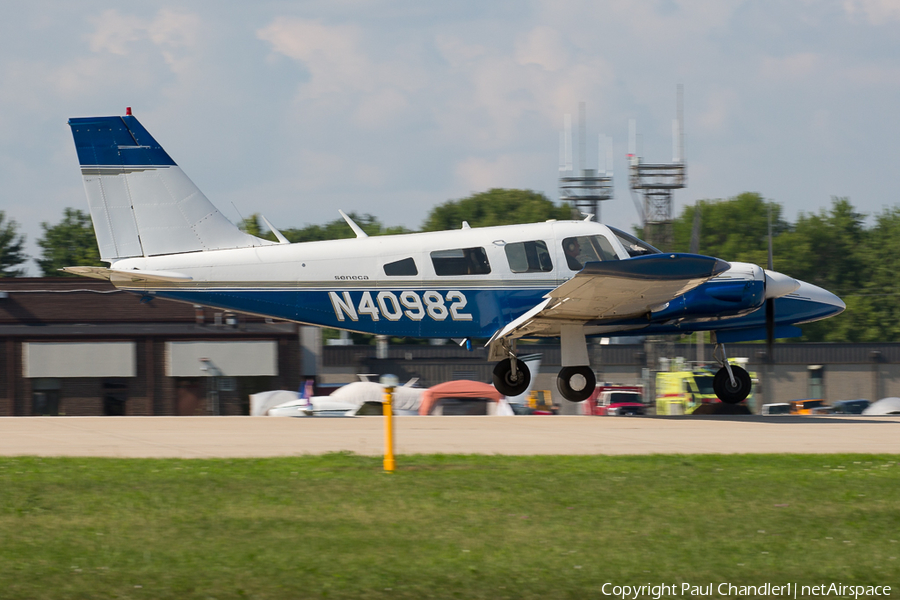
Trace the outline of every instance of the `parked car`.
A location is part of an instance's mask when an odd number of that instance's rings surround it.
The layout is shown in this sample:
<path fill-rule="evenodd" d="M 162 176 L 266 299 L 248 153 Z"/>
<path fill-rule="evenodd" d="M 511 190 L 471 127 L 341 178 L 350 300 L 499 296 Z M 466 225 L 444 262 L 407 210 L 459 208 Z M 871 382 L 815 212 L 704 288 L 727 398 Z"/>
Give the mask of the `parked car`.
<path fill-rule="evenodd" d="M 806 399 L 802 400 L 790 401 L 791 409 L 791 414 L 800 415 L 811 415 L 814 408 L 825 406 L 824 400 L 819 399 Z"/>
<path fill-rule="evenodd" d="M 844 400 L 833 403 L 833 413 L 838 414 L 862 414 L 865 409 L 871 404 L 867 399 L 855 399 L 853 400 Z"/>
<path fill-rule="evenodd" d="M 583 411 L 585 415 L 610 416 L 621 416 L 644 415 L 645 411 L 643 400 L 643 387 L 604 383 L 598 384 L 594 393 L 583 405 Z"/>
<path fill-rule="evenodd" d="M 791 405 L 788 403 L 771 403 L 762 405 L 760 415 L 768 416 L 791 415 Z"/>

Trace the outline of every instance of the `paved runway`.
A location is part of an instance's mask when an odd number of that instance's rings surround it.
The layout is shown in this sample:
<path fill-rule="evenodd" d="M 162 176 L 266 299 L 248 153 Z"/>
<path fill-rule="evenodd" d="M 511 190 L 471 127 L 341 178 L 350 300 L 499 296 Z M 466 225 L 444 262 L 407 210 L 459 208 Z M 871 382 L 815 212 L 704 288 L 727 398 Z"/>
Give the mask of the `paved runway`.
<path fill-rule="evenodd" d="M 394 417 L 397 455 L 427 453 L 532 455 L 539 454 L 598 454 L 613 455 L 667 453 L 900 453 L 900 417 L 665 417 L 649 418 L 560 416 L 550 417 Z M 379 417 L 334 418 L 213 417 L 0 417 L 0 455 L 217 458 L 286 456 L 344 451 L 367 455 L 383 454 L 383 419 Z"/>

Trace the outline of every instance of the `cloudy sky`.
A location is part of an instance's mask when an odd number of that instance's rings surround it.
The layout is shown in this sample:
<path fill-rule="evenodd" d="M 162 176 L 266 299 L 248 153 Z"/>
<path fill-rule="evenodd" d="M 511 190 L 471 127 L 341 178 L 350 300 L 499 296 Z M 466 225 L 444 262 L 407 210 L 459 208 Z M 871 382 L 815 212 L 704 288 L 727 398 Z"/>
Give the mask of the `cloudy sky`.
<path fill-rule="evenodd" d="M 68 117 L 123 114 L 127 105 L 192 179 L 232 221 L 258 211 L 282 228 L 337 219 L 337 209 L 374 214 L 386 224 L 417 228 L 433 205 L 494 187 L 529 188 L 557 198 L 559 133 L 566 113 L 577 119 L 579 101 L 587 106 L 587 167 L 598 163 L 597 134 L 613 137 L 616 197 L 603 208 L 603 220 L 624 228 L 639 221 L 626 184 L 628 120 L 636 119 L 644 162 L 670 162 L 677 84 L 683 84 L 688 188 L 676 194 L 676 211 L 698 199 L 727 197 L 753 190 L 784 205 L 787 218 L 829 206 L 831 196 L 845 196 L 870 215 L 898 202 L 894 176 L 900 153 L 900 4 L 897 0 L 730 0 L 367 1 L 363 0 L 141 3 L 80 0 L 66 3 L 11 0 L 0 4 L 0 209 L 19 223 L 35 256 L 41 221 L 58 222 L 65 207 L 87 208 L 67 121 Z"/>

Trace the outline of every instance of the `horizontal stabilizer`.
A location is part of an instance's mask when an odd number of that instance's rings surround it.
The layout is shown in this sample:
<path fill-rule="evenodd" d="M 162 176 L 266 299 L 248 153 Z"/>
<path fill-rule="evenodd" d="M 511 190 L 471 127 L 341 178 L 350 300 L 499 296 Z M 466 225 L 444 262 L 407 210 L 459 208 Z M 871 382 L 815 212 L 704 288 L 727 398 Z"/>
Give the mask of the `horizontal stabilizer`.
<path fill-rule="evenodd" d="M 190 276 L 174 272 L 164 271 L 122 270 L 112 269 L 101 267 L 66 267 L 59 270 L 73 274 L 105 280 L 125 282 L 185 282 L 194 279 Z"/>

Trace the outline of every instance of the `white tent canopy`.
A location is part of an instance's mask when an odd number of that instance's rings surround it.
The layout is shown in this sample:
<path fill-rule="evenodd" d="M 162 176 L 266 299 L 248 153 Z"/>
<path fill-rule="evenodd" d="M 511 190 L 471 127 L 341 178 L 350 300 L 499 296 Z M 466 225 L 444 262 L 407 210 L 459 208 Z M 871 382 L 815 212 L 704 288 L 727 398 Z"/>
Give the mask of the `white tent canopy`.
<path fill-rule="evenodd" d="M 863 411 L 862 415 L 900 415 L 900 398 L 896 397 L 887 397 L 873 403 Z"/>

